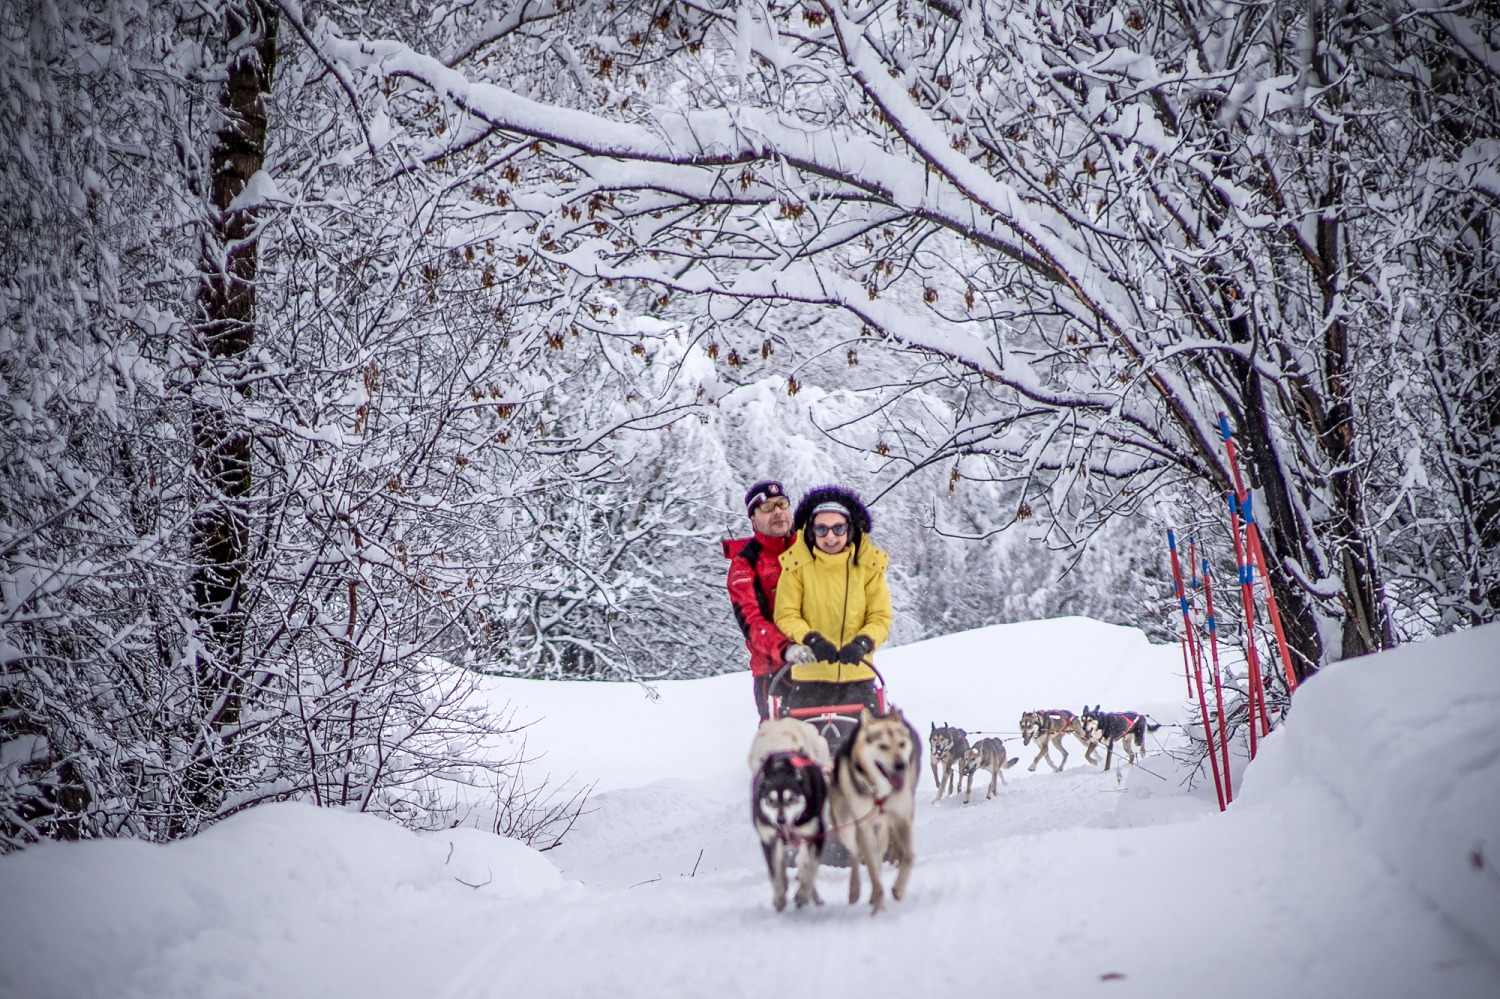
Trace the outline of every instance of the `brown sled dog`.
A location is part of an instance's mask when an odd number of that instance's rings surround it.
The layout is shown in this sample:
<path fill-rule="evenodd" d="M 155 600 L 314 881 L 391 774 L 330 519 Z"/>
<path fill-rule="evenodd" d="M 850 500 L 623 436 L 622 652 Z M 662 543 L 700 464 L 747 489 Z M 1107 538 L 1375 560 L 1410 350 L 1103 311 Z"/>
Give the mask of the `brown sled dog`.
<path fill-rule="evenodd" d="M 1090 763 L 1098 762 L 1094 756 L 1096 744 L 1087 737 L 1078 716 L 1067 710 L 1055 709 L 1024 712 L 1020 720 L 1020 729 L 1023 739 L 1023 745 L 1029 745 L 1034 739 L 1040 751 L 1027 770 L 1035 771 L 1038 763 L 1044 758 L 1055 771 L 1060 771 L 1066 764 L 1068 753 L 1062 742 L 1064 735 L 1073 735 L 1085 746 L 1085 759 Z M 1061 755 L 1061 762 L 1053 764 L 1049 749 L 1055 745 Z"/>
<path fill-rule="evenodd" d="M 916 786 L 920 778 L 921 746 L 919 735 L 897 708 L 878 715 L 866 708 L 861 711 L 859 723 L 835 754 L 833 778 L 829 788 L 829 806 L 832 829 L 855 860 L 850 866 L 849 903 L 854 904 L 860 898 L 860 862 L 867 868 L 871 883 L 871 914 L 881 912 L 886 900 L 880 871 L 883 859 L 889 855 L 899 870 L 890 894 L 898 900 L 903 897 L 914 861 L 913 827 Z"/>
<path fill-rule="evenodd" d="M 1004 783 L 1003 770 L 1008 769 L 1018 763 L 1018 757 L 1007 758 L 1002 739 L 988 737 L 979 740 L 964 753 L 959 784 L 965 784 L 963 802 L 969 803 L 975 773 L 982 768 L 991 773 L 991 779 L 985 798 L 993 798 L 997 792 L 997 782 Z"/>

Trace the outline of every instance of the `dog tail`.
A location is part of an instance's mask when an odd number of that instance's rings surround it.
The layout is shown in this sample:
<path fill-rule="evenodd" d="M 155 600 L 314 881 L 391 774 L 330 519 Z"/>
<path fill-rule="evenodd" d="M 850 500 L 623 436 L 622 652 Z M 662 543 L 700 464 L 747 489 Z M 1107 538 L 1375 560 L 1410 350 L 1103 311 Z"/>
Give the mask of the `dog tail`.
<path fill-rule="evenodd" d="M 1019 757 L 1012 757 L 1002 764 L 1002 769 L 1008 769 L 1014 766 L 1018 761 Z"/>

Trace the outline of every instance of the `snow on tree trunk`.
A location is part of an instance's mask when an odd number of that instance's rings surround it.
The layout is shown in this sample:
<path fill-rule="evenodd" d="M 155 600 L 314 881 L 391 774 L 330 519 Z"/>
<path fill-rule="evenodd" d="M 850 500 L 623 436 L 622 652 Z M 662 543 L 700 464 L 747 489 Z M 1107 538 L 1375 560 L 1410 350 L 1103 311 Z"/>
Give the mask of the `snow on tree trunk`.
<path fill-rule="evenodd" d="M 195 665 L 202 715 L 192 795 L 201 808 L 212 808 L 224 792 L 213 773 L 218 755 L 228 750 L 221 733 L 239 723 L 246 679 L 243 652 L 245 626 L 243 590 L 250 537 L 248 502 L 252 486 L 252 433 L 241 407 L 250 392 L 251 351 L 255 338 L 259 216 L 249 187 L 266 160 L 267 122 L 263 96 L 270 91 L 275 60 L 277 15 L 274 8 L 253 2 L 226 10 L 223 36 L 231 50 L 218 112 L 224 120 L 210 154 L 213 229 L 204 237 L 200 300 L 201 316 L 196 325 L 192 420 L 196 451 L 194 463 L 201 495 L 192 523 L 193 602 L 202 630 Z"/>

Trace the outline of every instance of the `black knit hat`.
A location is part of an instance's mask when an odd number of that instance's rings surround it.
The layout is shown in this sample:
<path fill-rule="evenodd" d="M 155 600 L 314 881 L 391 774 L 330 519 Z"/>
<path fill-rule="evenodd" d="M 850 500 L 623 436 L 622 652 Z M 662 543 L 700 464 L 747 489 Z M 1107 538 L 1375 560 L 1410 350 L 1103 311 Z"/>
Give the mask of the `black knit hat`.
<path fill-rule="evenodd" d="M 745 495 L 745 502 L 747 510 L 747 515 L 753 516 L 759 506 L 769 500 L 780 497 L 785 499 L 786 495 L 784 488 L 780 482 L 773 480 L 764 480 L 752 485 Z"/>

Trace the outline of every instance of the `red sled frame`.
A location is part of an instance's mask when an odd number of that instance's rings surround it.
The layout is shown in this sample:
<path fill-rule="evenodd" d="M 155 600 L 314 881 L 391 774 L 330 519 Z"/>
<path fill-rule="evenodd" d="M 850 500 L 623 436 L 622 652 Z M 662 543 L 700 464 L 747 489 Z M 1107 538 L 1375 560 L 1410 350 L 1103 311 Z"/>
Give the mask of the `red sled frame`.
<path fill-rule="evenodd" d="M 768 695 L 771 718 L 791 717 L 811 723 L 828 742 L 830 752 L 836 753 L 845 738 L 852 732 L 860 717 L 861 711 L 869 706 L 861 702 L 789 708 L 785 705 L 784 696 L 776 691 L 785 678 L 789 684 L 789 666 L 783 668 L 773 677 Z M 884 678 L 870 661 L 863 662 L 875 673 L 877 685 L 875 689 L 876 713 L 883 714 L 888 711 Z"/>

